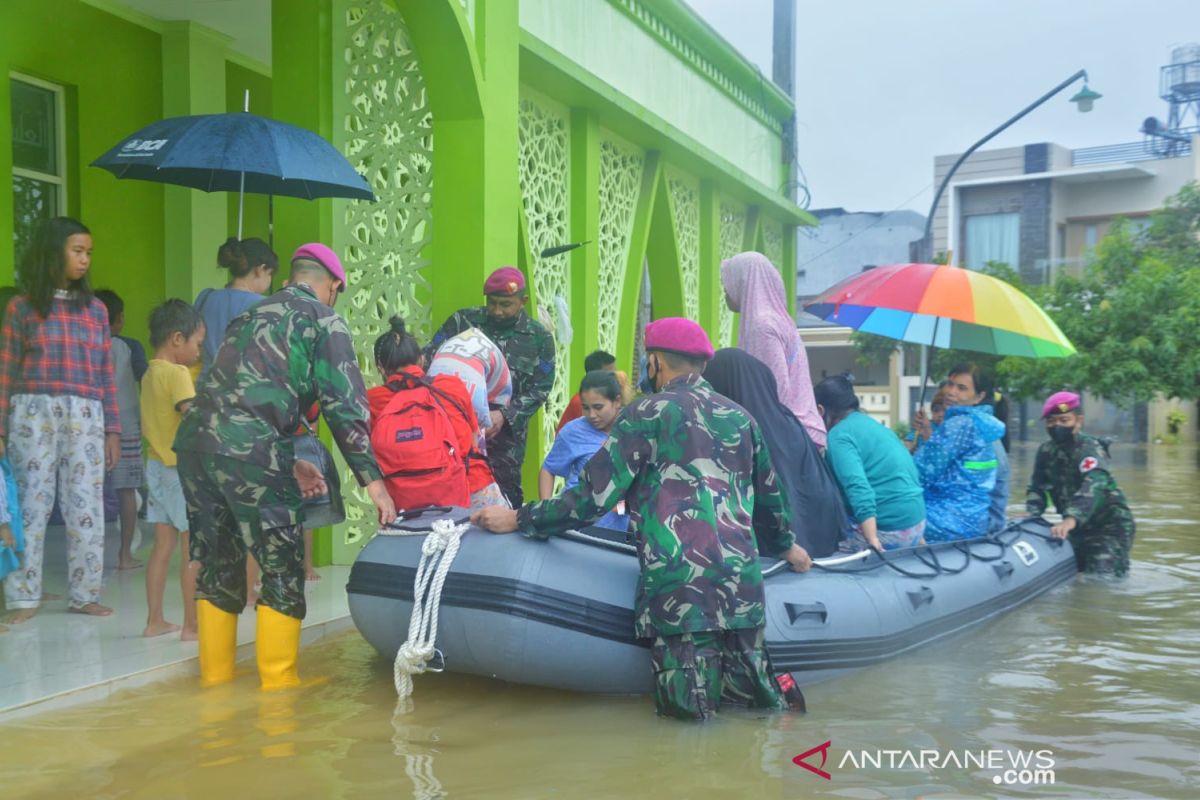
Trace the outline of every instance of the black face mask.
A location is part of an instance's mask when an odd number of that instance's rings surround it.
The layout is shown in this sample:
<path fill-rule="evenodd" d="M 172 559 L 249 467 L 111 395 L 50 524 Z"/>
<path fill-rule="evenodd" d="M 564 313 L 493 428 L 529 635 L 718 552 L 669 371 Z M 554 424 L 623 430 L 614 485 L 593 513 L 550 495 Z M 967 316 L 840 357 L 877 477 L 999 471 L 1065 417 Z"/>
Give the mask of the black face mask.
<path fill-rule="evenodd" d="M 643 394 L 649 395 L 657 392 L 654 379 L 650 375 L 650 363 L 648 359 L 646 366 L 646 375 L 639 384 L 639 388 Z"/>
<path fill-rule="evenodd" d="M 1048 432 L 1052 441 L 1061 446 L 1070 445 L 1074 440 L 1075 436 L 1075 432 L 1072 427 L 1060 426 L 1053 426 L 1048 428 Z"/>

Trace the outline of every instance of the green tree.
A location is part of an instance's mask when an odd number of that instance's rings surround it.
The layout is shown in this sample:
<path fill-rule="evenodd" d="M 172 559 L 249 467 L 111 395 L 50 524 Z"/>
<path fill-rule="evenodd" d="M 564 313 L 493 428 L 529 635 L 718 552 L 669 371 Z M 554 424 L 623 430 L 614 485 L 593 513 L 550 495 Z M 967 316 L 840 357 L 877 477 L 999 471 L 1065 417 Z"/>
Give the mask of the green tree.
<path fill-rule="evenodd" d="M 1165 207 L 1151 215 L 1149 226 L 1140 231 L 1120 221 L 1098 245 L 1096 256 L 1079 277 L 1064 274 L 1049 287 L 1026 288 L 1076 346 L 1078 354 L 1068 359 L 1039 360 L 1004 358 L 997 366 L 1000 379 L 1020 396 L 1039 396 L 1065 386 L 1085 389 L 1124 406 L 1151 399 L 1157 394 L 1189 400 L 1200 396 L 1200 187 L 1193 183 L 1168 200 Z"/>

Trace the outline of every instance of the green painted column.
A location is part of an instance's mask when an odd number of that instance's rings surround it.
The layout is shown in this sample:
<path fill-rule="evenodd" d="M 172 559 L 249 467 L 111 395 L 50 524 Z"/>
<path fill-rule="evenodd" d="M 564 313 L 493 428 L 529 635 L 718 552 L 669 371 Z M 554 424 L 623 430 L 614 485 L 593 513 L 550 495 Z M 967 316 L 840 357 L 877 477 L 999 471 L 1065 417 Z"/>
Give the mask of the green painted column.
<path fill-rule="evenodd" d="M 796 278 L 797 266 L 796 243 L 797 229 L 793 226 L 785 225 L 783 240 L 783 263 L 779 266 L 787 295 L 788 306 L 794 318 L 796 313 Z"/>
<path fill-rule="evenodd" d="M 666 180 L 666 175 L 661 174 L 653 209 L 650 234 L 646 249 L 651 286 L 653 319 L 686 316 L 680 264 L 681 260 L 674 216 L 672 212 L 670 190 Z"/>
<path fill-rule="evenodd" d="M 271 117 L 316 132 L 330 141 L 334 123 L 331 100 L 332 84 L 332 15 L 331 0 L 289 0 L 274 4 L 272 14 L 272 79 Z M 274 198 L 274 249 L 284 265 L 295 248 L 307 242 L 320 241 L 338 249 L 341 244 L 333 241 L 333 200 L 310 201 L 294 198 Z"/>
<path fill-rule="evenodd" d="M 272 60 L 271 117 L 317 132 L 330 141 L 334 122 L 332 108 L 332 0 L 289 0 L 285 3 L 274 3 L 272 14 Z M 301 244 L 318 240 L 339 251 L 344 243 L 334 241 L 334 201 L 328 199 L 315 201 L 276 197 L 274 201 L 274 235 L 273 248 L 280 258 L 282 275 L 287 276 L 289 255 Z M 316 530 L 313 539 L 313 562 L 320 567 L 334 562 L 334 537 L 330 528 Z M 321 432 L 326 444 L 330 443 L 328 428 L 323 426 Z M 343 494 L 351 488 L 343 486 Z"/>
<path fill-rule="evenodd" d="M 164 238 L 165 296 L 192 300 L 202 288 L 219 285 L 222 276 L 215 267 L 216 250 L 226 237 L 227 199 L 224 193 L 207 193 L 185 187 L 167 186 L 164 190 Z M 163 115 L 168 117 L 225 112 L 225 54 L 230 38 L 193 21 L 166 22 L 162 36 Z"/>
<path fill-rule="evenodd" d="M 632 362 L 640 332 L 636 330 L 638 310 L 641 298 L 643 263 L 647 255 L 658 191 L 663 171 L 661 155 L 658 151 L 647 151 L 635 210 L 625 274 L 618 328 L 618 342 L 616 354 L 619 364 L 626 365 Z M 639 376 L 631 375 L 631 380 L 636 381 Z"/>
<path fill-rule="evenodd" d="M 413 36 L 413 41 L 428 88 L 433 120 L 434 159 L 432 257 L 432 317 L 436 326 L 457 308 L 481 305 L 483 278 L 498 266 L 517 263 L 518 211 L 520 204 L 518 172 L 518 21 L 516 0 L 480 0 L 476 3 L 473 35 L 458 3 L 451 0 L 395 0 Z"/>

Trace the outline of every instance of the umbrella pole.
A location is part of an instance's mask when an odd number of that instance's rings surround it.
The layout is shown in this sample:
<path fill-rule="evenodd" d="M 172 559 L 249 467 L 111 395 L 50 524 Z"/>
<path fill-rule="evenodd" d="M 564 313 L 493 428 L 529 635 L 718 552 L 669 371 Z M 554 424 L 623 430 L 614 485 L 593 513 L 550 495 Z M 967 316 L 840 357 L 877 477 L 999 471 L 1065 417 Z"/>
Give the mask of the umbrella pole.
<path fill-rule="evenodd" d="M 268 196 L 268 229 L 269 239 L 268 243 L 270 248 L 273 250 L 273 194 Z"/>
<path fill-rule="evenodd" d="M 244 192 L 245 174 L 243 171 L 240 175 L 238 218 L 238 236 L 239 242 L 243 237 L 243 222 L 244 200 Z M 250 90 L 246 89 L 244 95 L 244 112 L 249 112 Z"/>
<path fill-rule="evenodd" d="M 239 242 L 243 237 L 243 221 L 244 199 L 244 192 L 245 174 L 243 171 L 240 175 L 239 200 L 238 213 L 238 236 Z"/>
<path fill-rule="evenodd" d="M 940 317 L 935 317 L 935 324 L 930 345 L 921 345 L 921 392 L 918 407 L 918 411 L 923 408 L 927 387 L 929 356 L 931 348 L 936 346 L 938 327 L 940 324 Z"/>

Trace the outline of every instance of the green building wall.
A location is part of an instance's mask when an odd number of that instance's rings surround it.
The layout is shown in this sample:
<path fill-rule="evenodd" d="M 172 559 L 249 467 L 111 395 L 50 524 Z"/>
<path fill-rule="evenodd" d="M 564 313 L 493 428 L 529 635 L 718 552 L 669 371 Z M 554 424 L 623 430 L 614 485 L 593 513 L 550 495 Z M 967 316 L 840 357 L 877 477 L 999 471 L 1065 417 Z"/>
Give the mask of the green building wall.
<path fill-rule="evenodd" d="M 163 188 L 153 183 L 117 180 L 107 172 L 85 166 L 138 126 L 160 118 L 162 106 L 162 55 L 159 35 L 74 0 L 11 0 L 0 5 L 0 59 L 6 77 L 14 71 L 64 86 L 66 107 L 67 213 L 80 218 L 94 232 L 93 286 L 115 289 L 126 300 L 129 336 L 145 339 L 147 313 L 164 295 L 163 249 L 164 245 Z M 11 283 L 14 271 L 12 192 L 6 187 L 0 195 L 0 283 Z M 9 81 L 0 81 L 0 142 L 0 173 L 11 174 L 12 165 Z"/>
<path fill-rule="evenodd" d="M 224 61 L 223 90 L 213 95 L 196 74 L 166 76 L 185 90 L 187 114 L 240 109 L 249 88 L 252 110 L 314 130 L 334 142 L 372 184 L 378 202 L 275 200 L 274 245 L 284 259 L 302 241 L 327 240 L 344 258 L 352 287 L 338 306 L 354 332 L 360 366 L 371 384 L 377 381 L 368 350 L 391 314 L 400 313 L 425 337 L 454 309 L 480 303 L 483 279 L 495 267 L 513 263 L 526 271 L 532 290 L 531 312 L 557 333 L 572 329 L 571 343 L 559 342 L 558 379 L 546 411 L 532 424 L 526 470 L 528 494 L 555 421 L 580 379 L 584 354 L 598 347 L 616 352 L 623 368 L 635 369 L 644 271 L 649 275 L 653 316 L 686 315 L 701 321 L 719 346 L 735 343 L 737 319 L 725 306 L 719 280 L 719 261 L 745 249 L 760 249 L 779 265 L 789 286 L 794 279 L 794 228 L 813 221 L 776 190 L 790 174 L 787 163 L 772 164 L 744 148 L 718 152 L 687 132 L 687 109 L 670 109 L 675 125 L 634 101 L 560 50 L 554 3 L 520 7 L 511 0 L 291 0 L 273 5 L 271 78 L 235 59 Z M 193 27 L 154 30 L 73 0 L 18 0 L 0 6 L 0 64 L 67 86 L 72 125 L 71 206 L 97 233 L 96 282 L 119 290 L 131 307 L 131 334 L 144 337 L 144 314 L 170 291 L 191 291 L 222 279 L 213 262 L 217 245 L 236 228 L 236 196 L 227 196 L 216 219 L 199 193 L 178 194 L 164 204 L 164 188 L 81 166 L 131 131 L 164 115 L 164 61 L 194 72 L 218 62 L 221 40 Z M 765 148 L 778 149 L 778 128 L 791 107 L 774 87 L 762 87 L 752 103 L 739 58 L 695 21 L 681 0 L 593 0 L 570 5 L 611 27 L 631 24 L 694 71 L 716 109 L 735 104 L 744 120 L 760 121 Z M 346 475 L 348 522 L 330 536 L 318 537 L 317 561 L 350 562 L 375 528 L 366 498 Z M 244 235 L 267 238 L 265 198 L 247 197 Z M 0 235 L 11 237 L 11 195 L 0 201 Z M 540 257 L 546 247 L 587 240 L 590 244 L 556 257 Z M 62 40 L 96 42 L 93 48 L 64 52 Z M 0 256 L 0 278 L 12 275 L 11 255 Z M 523 13 L 537 18 L 536 33 L 522 27 Z M 183 246 L 165 239 L 165 230 L 187 238 Z M 54 18 L 60 31 L 48 36 L 45 18 Z"/>

